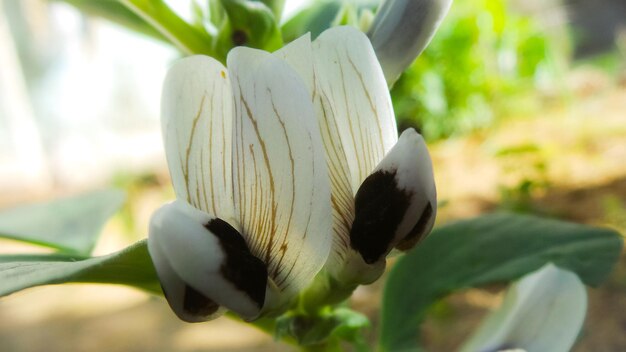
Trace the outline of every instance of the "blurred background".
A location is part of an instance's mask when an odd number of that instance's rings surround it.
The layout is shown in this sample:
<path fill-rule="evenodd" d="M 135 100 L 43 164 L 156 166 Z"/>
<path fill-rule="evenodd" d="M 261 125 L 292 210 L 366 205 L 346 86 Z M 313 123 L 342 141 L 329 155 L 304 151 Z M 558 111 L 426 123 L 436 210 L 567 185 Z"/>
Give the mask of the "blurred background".
<path fill-rule="evenodd" d="M 430 46 L 393 87 L 392 97 L 400 129 L 417 127 L 429 141 L 441 203 L 439 224 L 500 209 L 532 213 L 584 223 L 612 227 L 626 234 L 626 3 L 622 0 L 454 0 L 451 10 Z M 0 0 L 0 208 L 110 187 L 125 189 L 129 198 L 121 211 L 107 224 L 95 254 L 111 253 L 145 236 L 150 213 L 173 196 L 161 143 L 159 113 L 161 84 L 168 66 L 180 53 L 157 40 L 96 17 L 91 17 L 62 1 L 27 0 Z M 290 350 L 251 328 L 225 318 L 196 326 L 179 322 L 164 301 L 130 289 L 112 286 L 68 285 L 31 289 L 0 300 L 0 351 L 265 351 Z M 623 258 L 610 280 L 598 289 L 590 289 L 588 318 L 575 351 L 626 351 L 626 262 Z M 502 286 L 463 292 L 435 305 L 422 332 L 429 351 L 452 351 L 474 328 L 486 311 L 499 305 Z M 358 289 L 351 304 L 376 322 L 382 281 Z M 44 251 L 2 239 L 1 253 Z M 167 2 L 185 19 L 193 15 L 188 0 Z M 310 2 L 287 0 L 286 23 Z"/>

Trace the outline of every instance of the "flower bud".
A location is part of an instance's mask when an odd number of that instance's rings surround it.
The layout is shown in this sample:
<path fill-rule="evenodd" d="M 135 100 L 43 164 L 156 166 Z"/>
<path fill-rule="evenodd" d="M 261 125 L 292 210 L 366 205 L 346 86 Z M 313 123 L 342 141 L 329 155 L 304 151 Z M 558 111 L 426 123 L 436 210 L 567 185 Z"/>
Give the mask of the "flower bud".
<path fill-rule="evenodd" d="M 430 42 L 441 22 L 449 10 L 452 0 L 386 0 L 379 9 L 369 30 L 368 35 L 382 67 L 388 86 L 392 86 L 400 75 L 421 53 Z"/>

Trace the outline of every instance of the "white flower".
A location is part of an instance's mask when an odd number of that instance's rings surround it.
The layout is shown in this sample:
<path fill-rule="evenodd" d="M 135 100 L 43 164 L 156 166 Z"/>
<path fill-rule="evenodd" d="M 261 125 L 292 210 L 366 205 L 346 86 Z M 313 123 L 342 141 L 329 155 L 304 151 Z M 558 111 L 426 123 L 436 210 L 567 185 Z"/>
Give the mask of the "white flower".
<path fill-rule="evenodd" d="M 330 247 L 330 191 L 322 144 L 308 90 L 296 72 L 282 60 L 266 52 L 247 48 L 235 48 L 228 56 L 228 69 L 210 57 L 196 56 L 179 60 L 170 70 L 165 81 L 162 98 L 162 125 L 166 154 L 177 200 L 159 209 L 152 217 L 148 243 L 150 252 L 169 304 L 180 318 L 187 321 L 210 320 L 224 311 L 218 307 L 225 307 L 248 319 L 255 319 L 262 311 L 268 311 L 282 304 L 308 284 L 325 263 Z"/>
<path fill-rule="evenodd" d="M 462 351 L 471 352 L 494 351 L 540 351 L 563 352 L 569 351 L 575 342 L 584 321 L 587 305 L 587 297 L 585 288 L 577 275 L 566 270 L 560 269 L 552 264 L 548 264 L 539 270 L 526 276 L 512 286 L 508 291 L 500 308 L 492 313 L 488 317 L 476 332 L 463 347 Z"/>
<path fill-rule="evenodd" d="M 350 27 L 339 27 L 325 31 L 313 43 L 307 34 L 273 54 L 249 48 L 235 48 L 228 54 L 227 68 L 211 58 L 199 56 L 182 59 L 168 72 L 163 93 L 162 117 L 166 153 L 177 199 L 156 212 L 151 221 L 149 249 L 170 306 L 182 320 L 199 321 L 213 318 L 227 308 L 248 319 L 282 310 L 298 292 L 307 286 L 324 265 L 333 277 L 348 285 L 373 282 L 383 272 L 386 255 L 394 248 L 409 249 L 429 232 L 435 219 L 436 197 L 430 158 L 423 139 L 412 129 L 405 131 L 399 140 L 387 85 L 369 40 L 364 34 Z"/>
<path fill-rule="evenodd" d="M 393 84 L 404 70 L 417 58 L 430 42 L 450 7 L 453 0 L 384 0 L 376 15 L 368 33 L 383 70 L 389 86 Z"/>

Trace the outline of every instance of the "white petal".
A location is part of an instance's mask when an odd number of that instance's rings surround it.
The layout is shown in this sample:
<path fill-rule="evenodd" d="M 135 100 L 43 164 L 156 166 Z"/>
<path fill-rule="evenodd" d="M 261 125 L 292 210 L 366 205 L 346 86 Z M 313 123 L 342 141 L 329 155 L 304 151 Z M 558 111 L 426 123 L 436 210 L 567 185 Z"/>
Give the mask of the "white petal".
<path fill-rule="evenodd" d="M 165 80 L 162 96 L 162 126 L 166 155 L 177 198 L 184 200 L 197 208 L 226 220 L 233 219 L 231 155 L 232 127 L 232 93 L 226 68 L 219 62 L 208 56 L 192 56 L 178 61 L 169 71 Z"/>
<path fill-rule="evenodd" d="M 355 216 L 350 235 L 351 247 L 360 252 L 366 262 L 371 264 L 385 257 L 393 247 L 405 250 L 410 249 L 430 232 L 435 221 L 437 200 L 431 160 L 423 138 L 414 129 L 408 129 L 403 132 L 398 141 L 367 179 L 363 182 L 355 198 Z"/>
<path fill-rule="evenodd" d="M 248 242 L 252 252 L 267 263 L 269 274 L 281 291 L 292 294 L 307 285 L 325 262 L 330 248 L 330 189 L 322 144 L 309 93 L 301 77 L 284 61 L 266 52 L 240 47 L 231 51 L 227 59 L 233 85 L 235 98 L 234 145 L 234 197 L 242 231 Z"/>
<path fill-rule="evenodd" d="M 509 289 L 500 308 L 489 315 L 478 330 L 463 347 L 462 351 L 472 352 L 479 351 L 494 351 L 516 349 L 535 351 L 565 352 L 570 350 L 575 342 L 584 321 L 587 305 L 586 289 L 576 274 L 559 268 L 550 263 L 539 270 L 523 278 Z"/>
<path fill-rule="evenodd" d="M 288 63 L 300 76 L 308 87 L 314 107 L 317 120 L 325 150 L 327 166 L 330 178 L 333 227 L 333 240 L 331 252 L 326 266 L 330 271 L 339 270 L 345 265 L 354 266 L 344 262 L 349 260 L 347 252 L 349 251 L 349 232 L 354 216 L 354 200 L 350 182 L 350 174 L 346 157 L 342 147 L 333 107 L 324 91 L 318 89 L 316 76 L 313 65 L 313 55 L 309 33 L 305 34 L 273 54 Z"/>
<path fill-rule="evenodd" d="M 296 71 L 307 87 L 312 97 L 315 95 L 315 82 L 313 66 L 312 48 L 311 44 L 310 33 L 307 33 L 283 47 L 272 54 L 284 61 Z"/>
<path fill-rule="evenodd" d="M 189 322 L 201 322 L 214 319 L 222 315 L 226 310 L 210 299 L 204 296 L 192 287 L 188 285 L 179 277 L 171 266 L 167 258 L 153 237 L 148 240 L 148 249 L 159 277 L 164 294 L 171 308 L 181 320 Z"/>
<path fill-rule="evenodd" d="M 184 317 L 188 312 L 180 313 L 181 291 L 181 281 L 192 288 L 206 298 L 237 313 L 248 320 L 258 316 L 264 304 L 267 285 L 267 271 L 264 263 L 250 254 L 243 238 L 236 230 L 223 221 L 201 211 L 182 201 L 176 201 L 165 205 L 155 212 L 150 222 L 149 249 L 162 285 L 168 293 L 166 297 L 179 316 Z M 171 287 L 173 292 L 168 292 Z"/>
<path fill-rule="evenodd" d="M 389 93 L 384 77 L 369 40 L 362 32 L 350 27 L 337 27 L 324 31 L 313 43 L 315 78 L 320 93 L 331 107 L 326 109 L 334 117 L 328 121 L 328 128 L 337 130 L 349 169 L 352 192 L 354 194 L 363 181 L 371 172 L 397 140 L 397 130 Z"/>
<path fill-rule="evenodd" d="M 389 86 L 391 86 L 405 69 L 417 58 L 430 42 L 441 22 L 449 10 L 452 0 L 385 0 L 381 6 L 368 33 L 377 56 L 380 62 Z"/>

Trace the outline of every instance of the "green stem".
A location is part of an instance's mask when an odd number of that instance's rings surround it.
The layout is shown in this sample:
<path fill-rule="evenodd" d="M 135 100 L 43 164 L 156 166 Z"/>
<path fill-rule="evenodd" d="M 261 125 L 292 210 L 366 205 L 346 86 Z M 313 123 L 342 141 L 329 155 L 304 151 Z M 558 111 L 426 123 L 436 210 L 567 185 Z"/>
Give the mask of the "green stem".
<path fill-rule="evenodd" d="M 230 311 L 226 313 L 229 318 L 245 323 L 249 324 L 266 333 L 276 338 L 276 318 L 262 318 L 249 322 L 243 321 L 240 317 Z M 285 336 L 280 336 L 280 340 L 286 343 L 290 344 L 294 346 L 299 346 L 298 342 L 292 337 L 288 335 L 283 335 Z"/>
<path fill-rule="evenodd" d="M 192 26 L 182 19 L 161 0 L 117 0 L 124 5 L 151 25 L 186 54 L 190 55 L 197 54 L 213 55 L 212 44 L 212 37 L 207 33 Z"/>
<path fill-rule="evenodd" d="M 358 285 L 345 285 L 332 277 L 325 271 L 321 271 L 316 277 L 313 282 L 305 291 L 301 293 L 300 306 L 301 309 L 309 314 L 315 314 L 321 309 L 327 306 L 340 304 L 349 298 Z"/>

